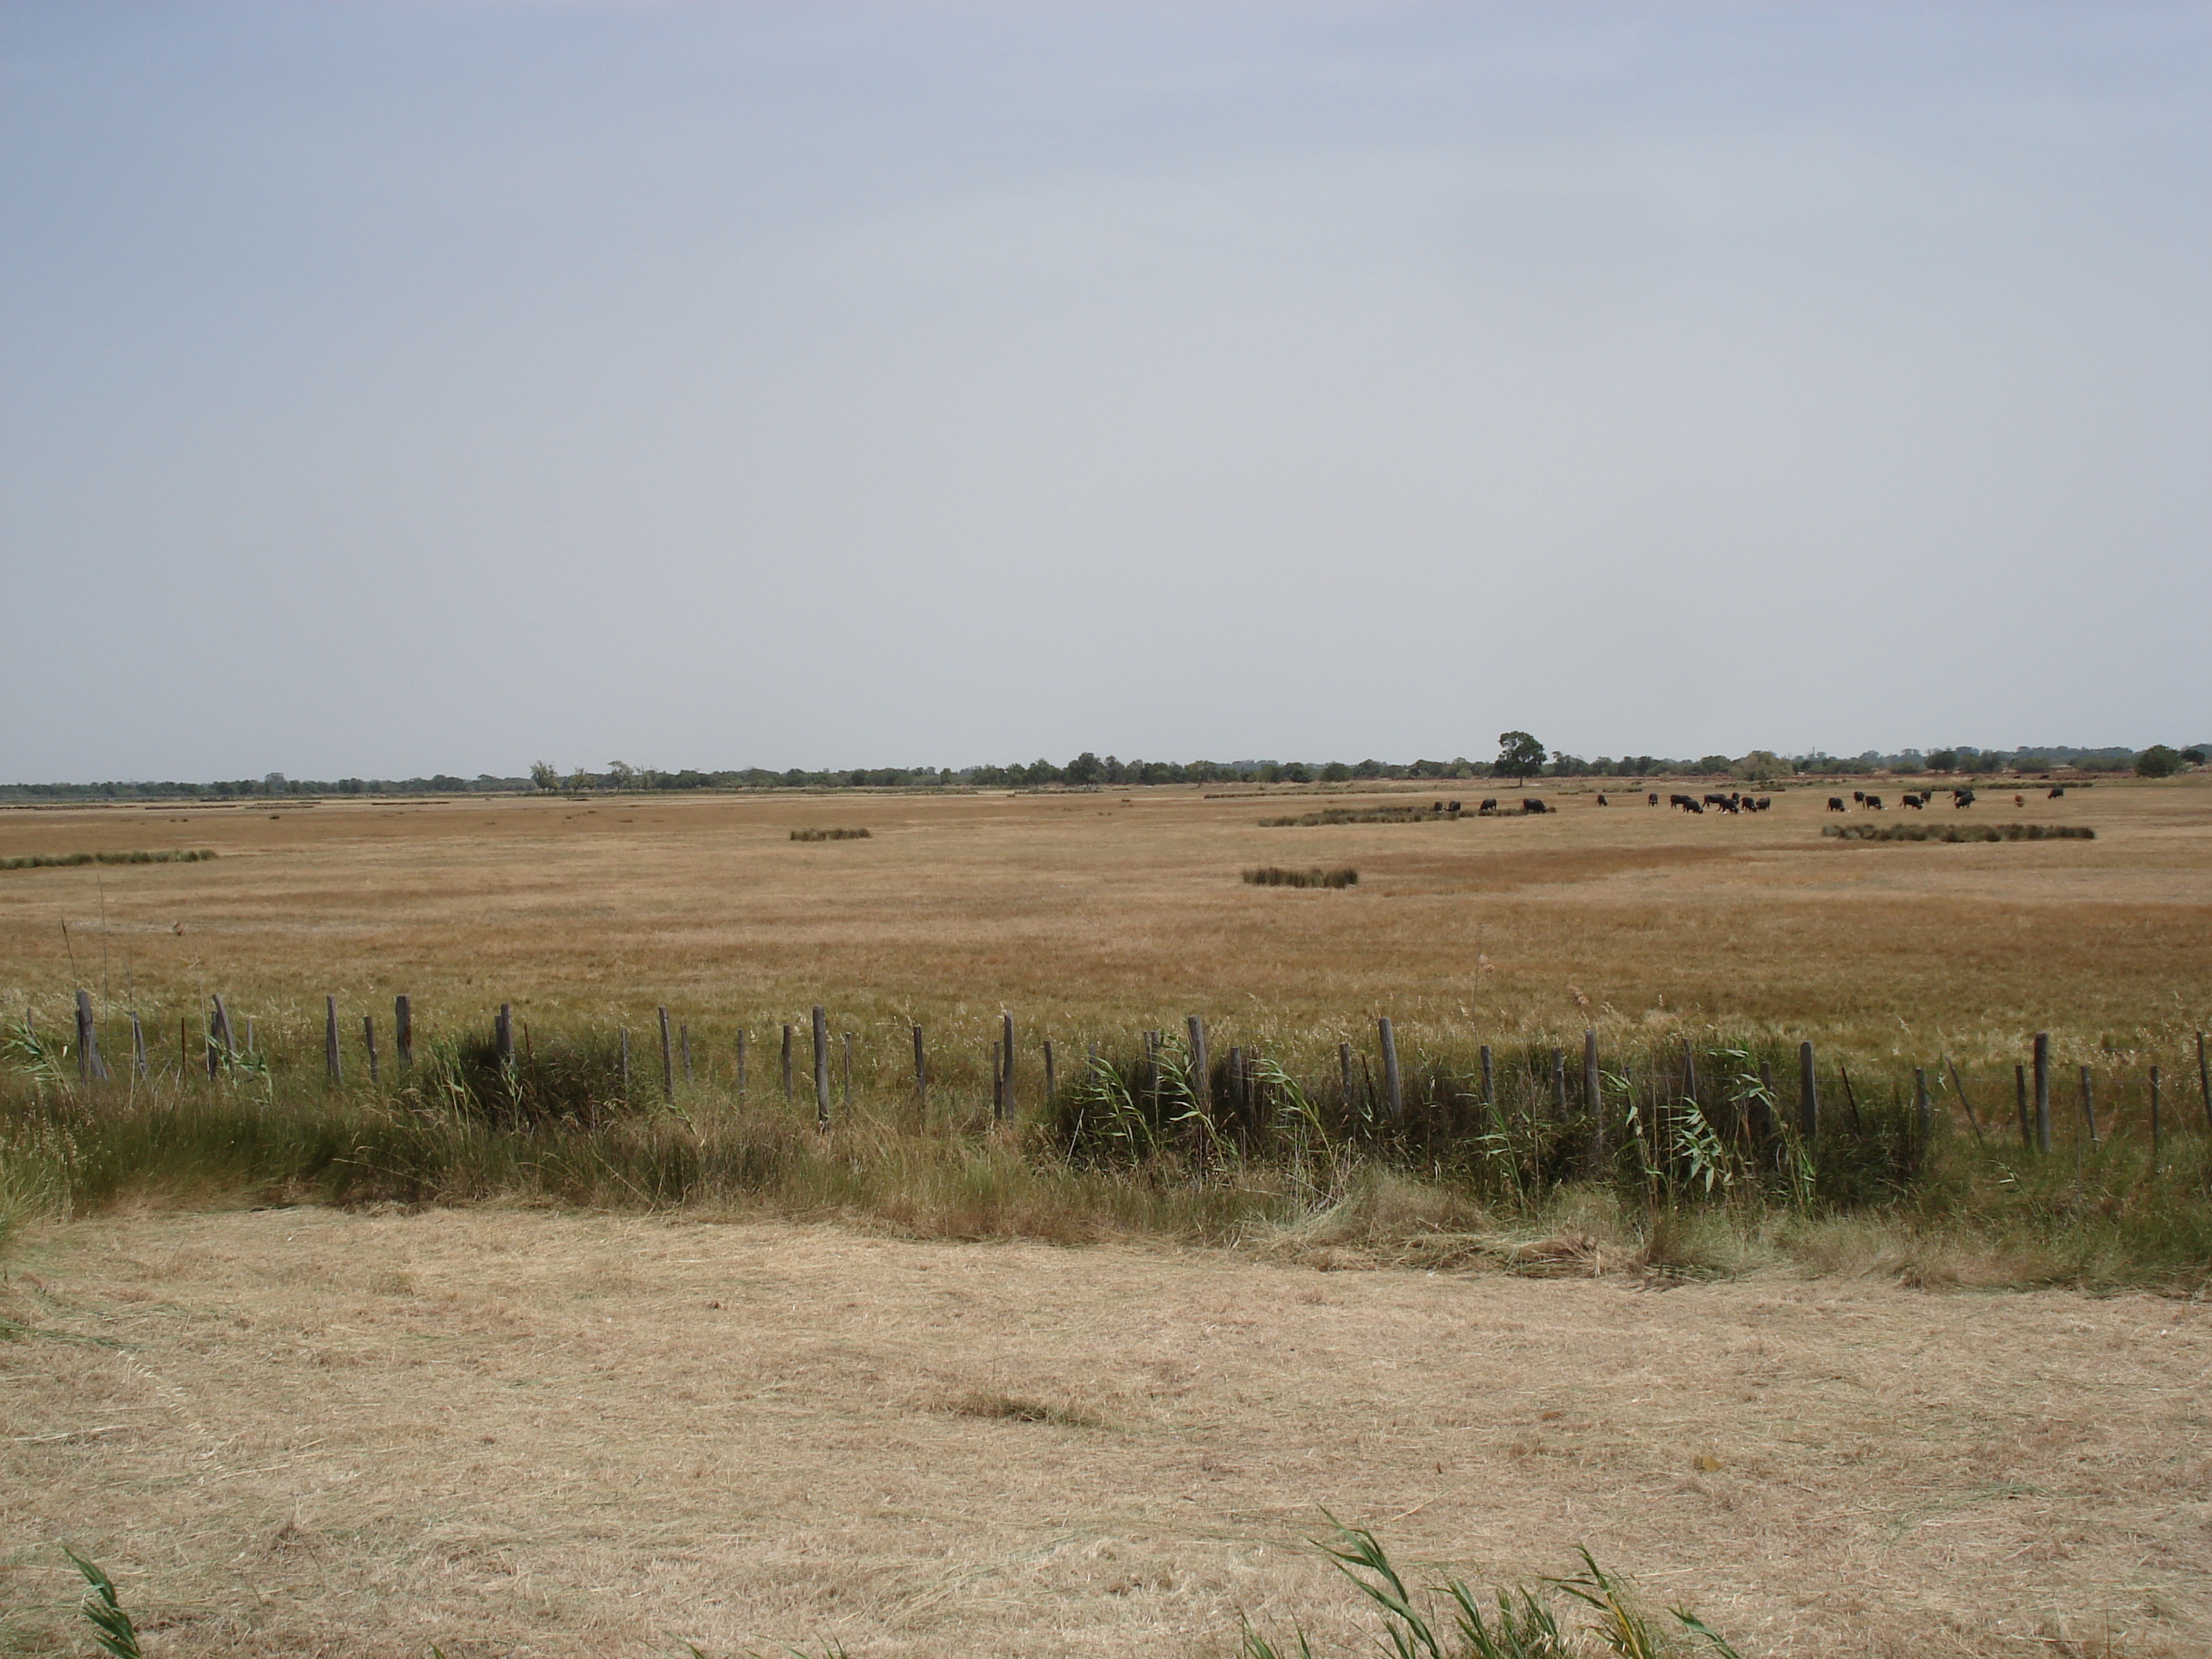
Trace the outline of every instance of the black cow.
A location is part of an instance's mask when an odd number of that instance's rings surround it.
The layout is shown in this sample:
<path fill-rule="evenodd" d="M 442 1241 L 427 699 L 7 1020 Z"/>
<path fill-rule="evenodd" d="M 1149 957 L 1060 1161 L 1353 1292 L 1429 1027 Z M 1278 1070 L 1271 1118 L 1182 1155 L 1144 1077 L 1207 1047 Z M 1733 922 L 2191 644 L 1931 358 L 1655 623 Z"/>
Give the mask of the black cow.
<path fill-rule="evenodd" d="M 1844 811 L 1848 810 L 1845 803 L 1841 797 L 1829 797 L 1826 809 L 1832 811 Z"/>
<path fill-rule="evenodd" d="M 1884 810 L 1882 799 L 1880 796 L 1869 794 L 1864 797 L 1864 804 L 1867 810 Z"/>
<path fill-rule="evenodd" d="M 1549 810 L 1546 802 L 1539 798 L 1524 798 L 1522 805 L 1523 814 L 1536 815 L 1545 813 Z"/>
<path fill-rule="evenodd" d="M 1758 798 L 1753 804 L 1754 811 L 1764 811 L 1770 810 L 1771 805 L 1771 800 L 1770 797 L 1762 796 Z"/>
<path fill-rule="evenodd" d="M 1727 797 L 1720 797 L 1717 803 L 1718 810 L 1732 815 L 1740 814 L 1740 807 L 1736 799 Z"/>
<path fill-rule="evenodd" d="M 1900 797 L 1900 802 L 1902 805 L 1917 810 L 1924 807 L 1928 797 L 1917 793 L 1907 793 Z"/>
<path fill-rule="evenodd" d="M 1461 813 L 1462 809 L 1462 803 L 1455 799 L 1446 803 L 1446 811 L 1448 815 L 1455 817 Z"/>
<path fill-rule="evenodd" d="M 1649 806 L 1656 807 L 1659 803 L 1659 795 L 1655 792 L 1647 793 L 1647 803 Z"/>
<path fill-rule="evenodd" d="M 1954 810 L 1970 806 L 1975 802 L 1975 792 L 1970 788 L 1954 788 L 1953 792 Z"/>
<path fill-rule="evenodd" d="M 1866 799 L 1864 793 L 1860 791 L 1854 791 L 1852 796 L 1853 803 L 1863 804 Z"/>
<path fill-rule="evenodd" d="M 1596 805 L 1602 807 L 1609 805 L 1606 795 L 1601 793 L 1596 797 Z"/>
<path fill-rule="evenodd" d="M 2057 786 L 2052 787 L 2048 791 L 2047 799 L 2057 799 L 2063 798 L 2065 793 L 2065 786 Z"/>
<path fill-rule="evenodd" d="M 1498 809 L 1498 803 L 1495 798 L 1483 799 L 1480 804 L 1477 815 L 1487 816 L 1495 814 Z"/>

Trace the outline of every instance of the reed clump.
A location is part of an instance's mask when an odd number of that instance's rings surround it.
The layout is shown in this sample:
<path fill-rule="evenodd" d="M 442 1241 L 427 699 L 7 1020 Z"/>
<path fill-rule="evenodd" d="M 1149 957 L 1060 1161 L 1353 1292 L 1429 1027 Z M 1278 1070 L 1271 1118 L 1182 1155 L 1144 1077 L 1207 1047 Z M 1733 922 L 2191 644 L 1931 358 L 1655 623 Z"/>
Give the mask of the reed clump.
<path fill-rule="evenodd" d="M 1902 823 L 1877 825 L 1863 822 L 1823 827 L 1825 837 L 1850 841 L 1880 842 L 1999 842 L 2096 839 L 2094 828 L 2080 825 L 2051 825 L 2011 823 L 2003 825 Z"/>
<path fill-rule="evenodd" d="M 1267 866 L 1246 869 L 1241 873 L 1244 884 L 1263 886 L 1342 890 L 1357 884 L 1359 878 L 1358 869 L 1349 866 L 1297 869 Z"/>
<path fill-rule="evenodd" d="M 864 827 L 813 827 L 796 828 L 790 830 L 789 840 L 795 842 L 832 842 L 871 838 L 870 829 Z"/>
<path fill-rule="evenodd" d="M 127 851 L 82 851 L 58 854 L 33 854 L 0 858 L 0 870 L 78 867 L 93 865 L 144 865 L 173 863 L 194 863 L 214 860 L 218 854 L 212 849 L 141 849 Z"/>
<path fill-rule="evenodd" d="M 1454 808 L 1441 806 L 1389 806 L 1358 808 L 1325 808 L 1298 814 L 1263 818 L 1258 821 L 1261 827 L 1307 827 L 1331 825 L 1428 822 L 1455 818 L 1464 816 Z"/>

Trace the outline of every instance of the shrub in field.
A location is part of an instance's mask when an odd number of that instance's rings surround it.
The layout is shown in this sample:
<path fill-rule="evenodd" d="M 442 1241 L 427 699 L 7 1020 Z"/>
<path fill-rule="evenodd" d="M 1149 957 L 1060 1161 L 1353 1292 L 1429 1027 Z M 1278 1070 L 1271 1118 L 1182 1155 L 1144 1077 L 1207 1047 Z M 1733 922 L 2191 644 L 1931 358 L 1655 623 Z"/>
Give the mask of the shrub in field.
<path fill-rule="evenodd" d="M 1351 867 L 1293 869 L 1273 866 L 1244 869 L 1241 878 L 1248 884 L 1301 888 L 1347 889 L 1358 882 L 1358 871 Z"/>
<path fill-rule="evenodd" d="M 138 865 L 164 863 L 190 863 L 213 860 L 218 855 L 211 849 L 140 850 L 123 852 L 79 852 L 64 854 L 32 854 L 0 859 L 0 870 L 82 866 L 89 865 Z"/>
<path fill-rule="evenodd" d="M 1366 808 L 1324 808 L 1300 814 L 1259 819 L 1261 827 L 1302 827 L 1367 823 L 1431 822 L 1464 816 L 1425 806 L 1382 806 Z"/>
<path fill-rule="evenodd" d="M 871 838 L 871 831 L 866 827 L 851 828 L 837 827 L 825 828 L 809 827 L 791 830 L 788 838 L 794 842 L 830 842 Z"/>

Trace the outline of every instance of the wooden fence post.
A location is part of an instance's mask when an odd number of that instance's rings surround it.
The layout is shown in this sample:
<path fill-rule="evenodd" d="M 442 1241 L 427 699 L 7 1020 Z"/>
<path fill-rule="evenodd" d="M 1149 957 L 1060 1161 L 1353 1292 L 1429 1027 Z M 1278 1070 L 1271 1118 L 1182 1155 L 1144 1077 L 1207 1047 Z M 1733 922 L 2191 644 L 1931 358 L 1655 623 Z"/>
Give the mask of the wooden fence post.
<path fill-rule="evenodd" d="M 919 1115 L 927 1112 L 927 1078 L 924 1029 L 919 1023 L 911 1026 L 916 1109 Z"/>
<path fill-rule="evenodd" d="M 1586 1109 L 1590 1113 L 1593 1127 L 1593 1156 L 1599 1170 L 1603 1171 L 1607 1156 L 1607 1136 L 1596 1035 L 1593 1029 L 1586 1029 L 1583 1048 L 1583 1085 Z"/>
<path fill-rule="evenodd" d="M 97 1024 L 88 990 L 80 989 L 76 992 L 76 1018 L 79 1032 L 81 1068 L 91 1080 L 107 1080 L 111 1074 L 99 1050 Z"/>
<path fill-rule="evenodd" d="M 1018 1113 L 1015 1086 L 1016 1059 L 1014 1022 L 1011 1012 L 1001 1011 L 1001 1037 L 1003 1058 L 1003 1083 L 1000 1114 L 1002 1120 L 1012 1120 Z"/>
<path fill-rule="evenodd" d="M 128 1015 L 132 1034 L 134 1073 L 137 1078 L 146 1080 L 149 1075 L 149 1058 L 143 1032 L 138 1015 L 134 1011 Z"/>
<path fill-rule="evenodd" d="M 794 1099 L 793 1026 L 787 1023 L 781 1025 L 781 1073 L 782 1094 L 787 1104 Z"/>
<path fill-rule="evenodd" d="M 2100 1143 L 2094 1098 L 2092 1068 L 2084 1064 L 2080 1068 L 2081 1097 L 2092 1152 L 2096 1151 Z"/>
<path fill-rule="evenodd" d="M 1924 1068 L 1916 1067 L 1914 1071 L 1914 1117 L 1916 1140 L 1924 1149 L 1932 1139 L 1932 1108 Z"/>
<path fill-rule="evenodd" d="M 2206 1036 L 2201 1030 L 2196 1034 L 2197 1062 L 2200 1076 L 2200 1085 L 2208 1131 L 2212 1131 L 2212 1070 L 2208 1070 Z"/>
<path fill-rule="evenodd" d="M 1799 1051 L 1801 1096 L 1799 1117 L 1801 1134 L 1808 1144 L 1815 1140 L 1818 1133 L 1819 1110 L 1814 1045 L 1810 1041 L 1801 1042 Z"/>
<path fill-rule="evenodd" d="M 207 1067 L 211 1079 L 217 1075 L 222 1064 L 234 1057 L 235 1052 L 230 1020 L 222 997 L 219 994 L 212 996 L 212 1012 Z"/>
<path fill-rule="evenodd" d="M 336 1000 L 334 995 L 326 995 L 325 1062 L 327 1080 L 333 1085 L 343 1083 L 342 1058 Z"/>
<path fill-rule="evenodd" d="M 814 1079 L 818 1129 L 826 1132 L 831 1125 L 831 1112 L 828 1051 L 829 1039 L 825 1008 L 817 1004 L 811 1011 Z"/>
<path fill-rule="evenodd" d="M 2033 1038 L 2033 1068 L 2035 1144 L 2039 1153 L 2049 1153 L 2051 1145 L 2051 1126 L 2050 1112 L 2049 1039 L 2047 1033 L 2037 1032 Z"/>
<path fill-rule="evenodd" d="M 1402 1085 L 1398 1053 L 1392 1021 L 1387 1016 L 1378 1019 L 1378 1036 L 1383 1070 L 1385 1108 L 1393 1124 L 1401 1121 L 1403 1112 Z"/>
<path fill-rule="evenodd" d="M 664 1005 L 656 1009 L 660 1047 L 661 1078 L 665 1098 L 672 1099 L 674 1079 L 672 1039 L 669 1012 Z"/>
<path fill-rule="evenodd" d="M 376 1042 L 373 1014 L 363 1016 L 364 1040 L 371 1083 L 374 1086 L 380 1081 L 380 1057 Z"/>
<path fill-rule="evenodd" d="M 395 997 L 395 1049 L 399 1066 L 403 1071 L 411 1068 L 413 1061 L 413 1035 L 411 1021 L 411 1003 L 409 996 L 403 994 Z"/>
<path fill-rule="evenodd" d="M 1202 1118 L 1211 1118 L 1211 1092 L 1210 1066 L 1204 1022 L 1200 1016 L 1193 1015 L 1187 1018 L 1187 1030 L 1190 1050 L 1191 1085 L 1194 1102 Z"/>
<path fill-rule="evenodd" d="M 502 1067 L 512 1068 L 514 1059 L 514 1024 L 512 1004 L 503 1003 L 499 1006 L 495 1032 L 499 1060 Z"/>
<path fill-rule="evenodd" d="M 2149 1109 L 2150 1127 L 2154 1163 L 2160 1153 L 2161 1133 L 2160 1094 L 2161 1079 L 2160 1068 L 2154 1064 L 2148 1070 Z"/>

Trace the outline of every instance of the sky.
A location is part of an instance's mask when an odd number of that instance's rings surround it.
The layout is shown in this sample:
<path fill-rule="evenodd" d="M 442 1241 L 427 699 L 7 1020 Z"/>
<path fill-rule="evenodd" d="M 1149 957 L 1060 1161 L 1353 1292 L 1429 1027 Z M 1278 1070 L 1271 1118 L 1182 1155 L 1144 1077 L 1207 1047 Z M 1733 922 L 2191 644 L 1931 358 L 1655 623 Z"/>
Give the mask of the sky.
<path fill-rule="evenodd" d="M 329 0 L 279 4 L 0 2 L 0 781 L 517 774 L 534 760 L 585 768 L 958 766 L 1096 752 L 1167 759 L 1488 757 L 1508 727 L 1581 756 L 2193 741 L 2212 716 L 2212 8 L 2202 3 L 1407 3 L 1258 0 L 689 4 L 638 0 Z"/>

